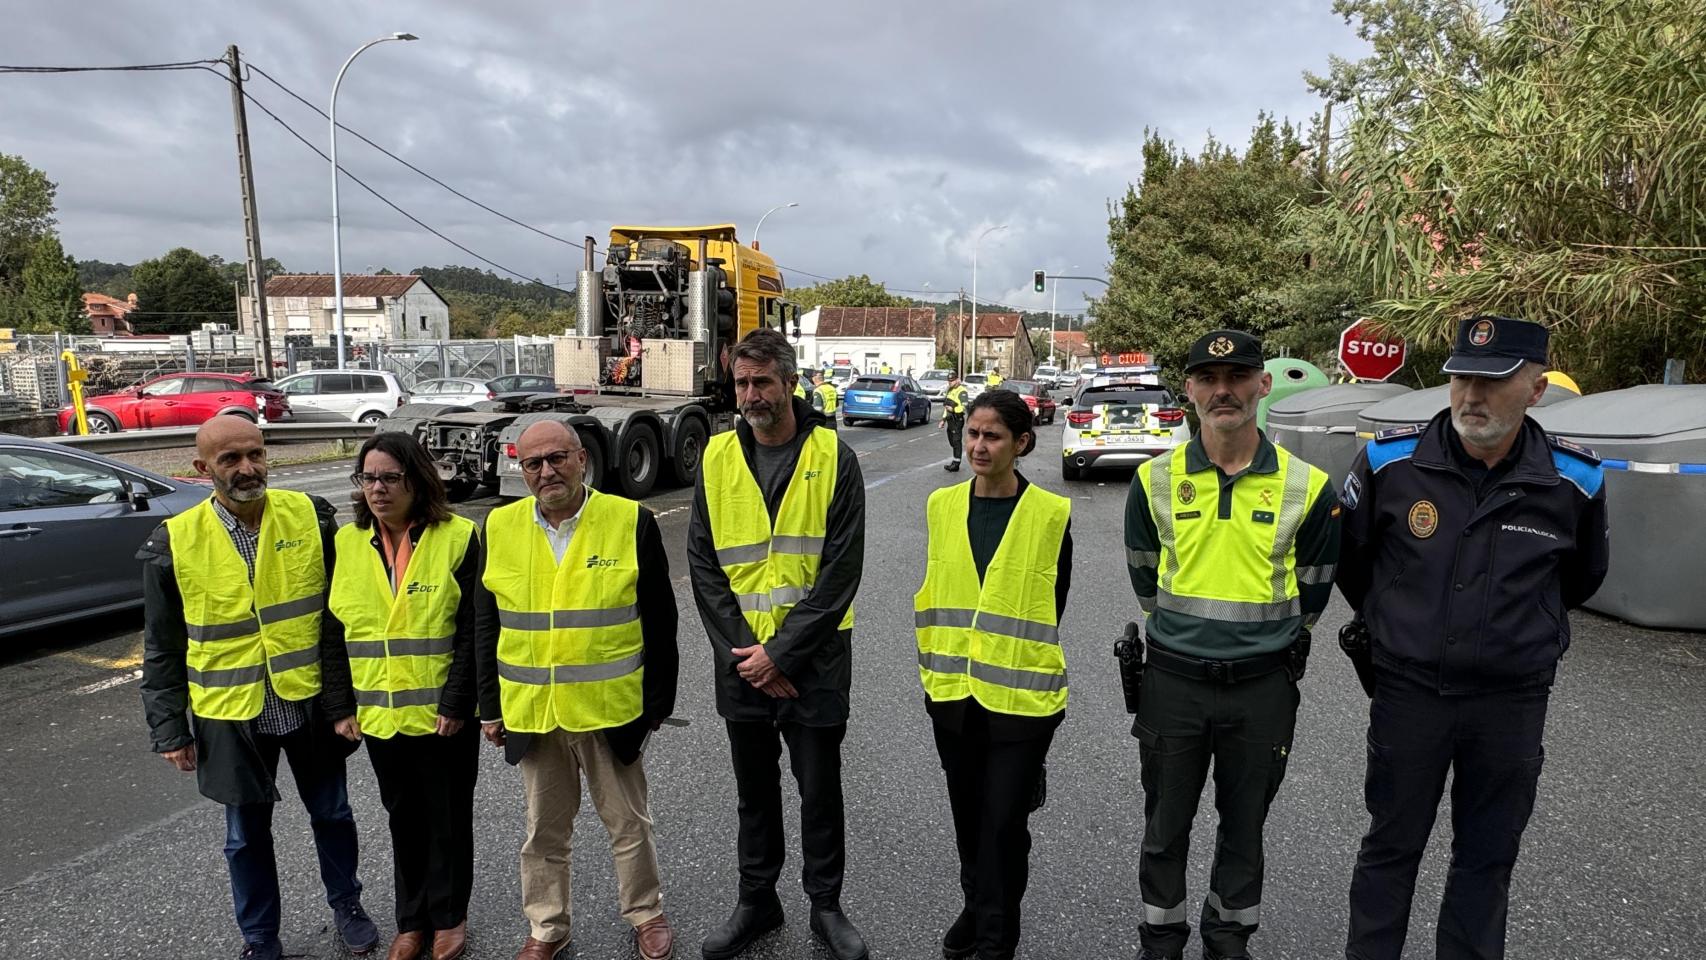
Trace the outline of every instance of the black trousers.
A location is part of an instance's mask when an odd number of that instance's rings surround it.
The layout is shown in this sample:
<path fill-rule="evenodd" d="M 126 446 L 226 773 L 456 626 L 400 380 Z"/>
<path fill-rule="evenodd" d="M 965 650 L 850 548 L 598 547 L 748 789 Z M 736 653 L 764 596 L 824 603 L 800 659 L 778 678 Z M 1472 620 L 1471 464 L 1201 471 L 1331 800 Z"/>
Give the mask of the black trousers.
<path fill-rule="evenodd" d="M 1241 956 L 1259 923 L 1264 871 L 1263 834 L 1266 816 L 1285 774 L 1300 695 L 1284 670 L 1230 685 L 1169 674 L 1151 664 L 1144 670 L 1142 699 L 1134 730 L 1139 740 L 1146 823 L 1138 869 L 1145 918 L 1139 933 L 1144 946 L 1161 955 L 1181 954 L 1189 935 L 1186 875 L 1191 827 L 1212 761 L 1218 824 L 1215 853 L 1199 920 L 1204 946 L 1223 956 Z"/>
<path fill-rule="evenodd" d="M 471 721 L 453 736 L 399 734 L 388 739 L 364 737 L 380 790 L 381 801 L 388 814 L 393 846 L 396 921 L 399 932 L 447 930 L 465 921 L 473 883 L 473 801 L 478 765 L 479 724 Z"/>
<path fill-rule="evenodd" d="M 1032 844 L 1028 826 L 1029 809 L 1056 727 L 1039 723 L 1036 734 L 1023 738 L 991 738 L 988 711 L 975 704 L 969 704 L 958 727 L 935 719 L 933 726 L 938 752 L 946 775 L 960 865 L 960 881 L 967 909 L 976 917 L 976 946 L 980 960 L 1006 960 L 1013 956 L 1020 936 L 1020 904 L 1028 882 L 1028 855 Z"/>
<path fill-rule="evenodd" d="M 1493 960 L 1504 956 L 1510 880 L 1524 830 L 1532 812 L 1544 754 L 1542 740 L 1550 688 L 1538 687 L 1492 694 L 1447 697 L 1405 678 L 1382 672 L 1371 704 L 1365 798 L 1372 824 L 1361 845 L 1350 890 L 1350 923 L 1346 955 L 1353 960 L 1397 960 L 1403 953 L 1418 868 L 1433 827 L 1448 770 L 1452 771 L 1452 855 L 1437 925 L 1435 956 L 1440 960 Z"/>
<path fill-rule="evenodd" d="M 740 874 L 740 898 L 749 903 L 772 898 L 785 858 L 779 762 L 783 740 L 787 745 L 790 763 L 801 800 L 802 858 L 802 885 L 815 906 L 839 906 L 845 862 L 844 806 L 840 775 L 840 748 L 846 732 L 846 724 L 818 727 L 786 723 L 727 721 L 738 794 L 739 830 L 737 845 Z"/>
<path fill-rule="evenodd" d="M 962 440 L 964 425 L 964 414 L 944 414 L 944 427 L 952 452 L 952 459 L 958 463 L 962 457 Z"/>

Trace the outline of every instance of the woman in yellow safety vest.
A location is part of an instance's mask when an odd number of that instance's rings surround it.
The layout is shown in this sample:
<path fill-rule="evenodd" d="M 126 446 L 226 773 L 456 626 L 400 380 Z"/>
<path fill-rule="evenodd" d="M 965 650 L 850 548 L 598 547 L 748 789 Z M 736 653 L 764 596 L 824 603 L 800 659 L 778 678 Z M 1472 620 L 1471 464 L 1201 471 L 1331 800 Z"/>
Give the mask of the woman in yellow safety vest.
<path fill-rule="evenodd" d="M 355 522 L 340 529 L 328 605 L 333 621 L 322 644 L 324 703 L 338 733 L 352 741 L 365 738 L 393 838 L 398 934 L 389 953 L 390 960 L 412 960 L 428 953 L 437 960 L 461 957 L 465 949 L 467 910 L 473 878 L 473 797 L 478 764 L 474 654 L 474 599 L 479 563 L 478 537 L 474 523 L 451 512 L 443 483 L 427 453 L 409 433 L 379 432 L 362 444 L 351 479 L 360 493 L 354 504 Z"/>
<path fill-rule="evenodd" d="M 1008 391 L 986 391 L 968 405 L 964 448 L 974 476 L 967 482 L 935 491 L 928 501 L 928 567 L 914 604 L 920 673 L 950 796 L 965 904 L 942 940 L 945 958 L 1012 957 L 1019 938 L 1020 903 L 1028 877 L 1029 814 L 1043 803 L 1045 758 L 1067 703 L 1067 680 L 1058 627 L 1068 591 L 1071 559 L 1070 500 L 1033 485 L 1015 469 L 1016 460 L 1036 446 L 1032 414 L 1019 395 Z"/>

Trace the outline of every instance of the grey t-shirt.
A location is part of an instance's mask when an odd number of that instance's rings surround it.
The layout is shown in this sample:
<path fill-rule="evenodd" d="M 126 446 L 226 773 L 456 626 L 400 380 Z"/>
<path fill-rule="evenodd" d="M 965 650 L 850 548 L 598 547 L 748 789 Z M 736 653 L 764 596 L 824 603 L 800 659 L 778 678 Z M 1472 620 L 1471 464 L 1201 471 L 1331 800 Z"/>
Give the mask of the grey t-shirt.
<path fill-rule="evenodd" d="M 767 446 L 755 441 L 753 445 L 753 454 L 755 478 L 768 504 L 774 502 L 779 503 L 781 491 L 785 489 L 791 480 L 805 433 L 801 432 L 787 443 L 775 446 Z"/>

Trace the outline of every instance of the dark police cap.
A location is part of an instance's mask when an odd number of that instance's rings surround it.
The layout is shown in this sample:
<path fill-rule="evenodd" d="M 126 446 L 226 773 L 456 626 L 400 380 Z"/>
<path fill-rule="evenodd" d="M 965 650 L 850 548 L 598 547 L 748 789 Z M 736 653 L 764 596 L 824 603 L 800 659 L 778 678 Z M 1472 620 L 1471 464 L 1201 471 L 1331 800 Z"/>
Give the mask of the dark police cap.
<path fill-rule="evenodd" d="M 1187 373 L 1207 365 L 1223 363 L 1260 369 L 1265 365 L 1261 339 L 1245 332 L 1233 330 L 1214 330 L 1205 334 L 1192 344 L 1185 369 Z"/>
<path fill-rule="evenodd" d="M 1501 379 L 1513 376 L 1526 361 L 1546 363 L 1549 334 L 1548 328 L 1536 323 L 1500 316 L 1477 316 L 1463 321 L 1458 330 L 1452 354 L 1442 368 L 1443 373 Z"/>

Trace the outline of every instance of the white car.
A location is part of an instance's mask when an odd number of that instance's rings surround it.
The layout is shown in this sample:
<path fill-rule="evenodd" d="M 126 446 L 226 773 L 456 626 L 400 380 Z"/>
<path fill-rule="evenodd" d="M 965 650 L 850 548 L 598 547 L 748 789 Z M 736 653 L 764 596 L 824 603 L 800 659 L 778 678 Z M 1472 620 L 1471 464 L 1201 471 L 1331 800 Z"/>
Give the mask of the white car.
<path fill-rule="evenodd" d="M 1061 371 L 1057 366 L 1044 364 L 1037 367 L 1033 370 L 1030 379 L 1049 390 L 1058 388 L 1060 384 Z"/>
<path fill-rule="evenodd" d="M 945 369 L 932 369 L 926 371 L 917 378 L 921 391 L 934 403 L 942 403 L 952 371 Z"/>
<path fill-rule="evenodd" d="M 428 403 L 467 405 L 494 398 L 495 394 L 485 381 L 462 378 L 441 378 L 418 383 L 411 392 L 411 400 Z"/>
<path fill-rule="evenodd" d="M 1081 388 L 1063 425 L 1062 479 L 1081 480 L 1088 469 L 1099 466 L 1135 466 L 1154 457 L 1170 454 L 1174 448 L 1189 441 L 1191 434 L 1184 409 L 1177 405 L 1171 392 L 1158 384 L 1126 382 L 1092 383 Z"/>
<path fill-rule="evenodd" d="M 383 371 L 353 370 L 316 370 L 283 378 L 275 382 L 275 387 L 288 397 L 299 421 L 307 419 L 302 415 L 304 411 L 316 411 L 357 422 L 373 423 L 386 417 L 409 400 L 410 396 L 393 374 Z"/>

